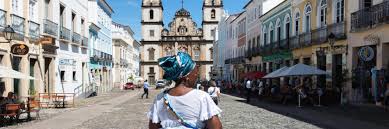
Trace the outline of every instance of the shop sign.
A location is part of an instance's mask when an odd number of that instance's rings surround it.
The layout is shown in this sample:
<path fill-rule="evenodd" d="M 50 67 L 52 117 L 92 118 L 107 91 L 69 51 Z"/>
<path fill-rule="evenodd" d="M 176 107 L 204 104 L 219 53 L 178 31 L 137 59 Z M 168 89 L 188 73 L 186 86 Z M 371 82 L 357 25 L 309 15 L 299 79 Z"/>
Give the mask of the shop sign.
<path fill-rule="evenodd" d="M 279 62 L 281 61 L 282 63 L 282 60 L 288 60 L 292 58 L 293 57 L 291 52 L 279 52 L 281 53 L 277 53 L 269 56 L 264 56 L 263 59 L 264 62 L 268 62 L 275 61 Z"/>
<path fill-rule="evenodd" d="M 28 54 L 29 50 L 28 46 L 27 46 L 23 44 L 15 44 L 11 46 L 11 53 L 15 55 L 24 55 Z"/>
<path fill-rule="evenodd" d="M 372 47 L 368 46 L 364 47 L 363 47 L 359 50 L 358 54 L 360 58 L 364 61 L 371 61 L 375 56 L 374 49 Z"/>
<path fill-rule="evenodd" d="M 61 59 L 59 62 L 60 65 L 65 65 L 72 66 L 76 66 L 76 61 L 72 59 Z"/>
<path fill-rule="evenodd" d="M 44 37 L 40 39 L 40 43 L 43 44 L 52 44 L 53 42 L 53 38 L 51 37 Z"/>

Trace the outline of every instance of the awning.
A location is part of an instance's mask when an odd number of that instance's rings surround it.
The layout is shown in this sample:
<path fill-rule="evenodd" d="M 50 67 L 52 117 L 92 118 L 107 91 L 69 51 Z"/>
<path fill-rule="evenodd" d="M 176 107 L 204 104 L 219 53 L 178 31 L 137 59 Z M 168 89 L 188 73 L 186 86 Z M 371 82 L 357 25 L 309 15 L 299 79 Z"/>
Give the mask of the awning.
<path fill-rule="evenodd" d="M 276 78 L 278 74 L 279 74 L 288 69 L 288 68 L 290 68 L 285 66 L 281 68 L 268 74 L 262 78 Z"/>
<path fill-rule="evenodd" d="M 0 78 L 8 78 L 23 79 L 35 80 L 35 78 L 23 73 L 16 71 L 9 67 L 1 66 L 0 67 Z"/>
<path fill-rule="evenodd" d="M 329 74 L 325 71 L 324 71 L 312 66 L 310 66 L 303 64 L 300 63 L 300 64 L 295 65 L 285 70 L 277 75 L 275 76 L 277 77 L 294 76 L 301 76 L 318 75 L 324 75 Z"/>
<path fill-rule="evenodd" d="M 263 78 L 266 74 L 262 72 L 250 72 L 248 73 L 242 74 L 241 78 L 244 79 L 245 78 L 253 80 L 255 79 L 259 79 Z"/>

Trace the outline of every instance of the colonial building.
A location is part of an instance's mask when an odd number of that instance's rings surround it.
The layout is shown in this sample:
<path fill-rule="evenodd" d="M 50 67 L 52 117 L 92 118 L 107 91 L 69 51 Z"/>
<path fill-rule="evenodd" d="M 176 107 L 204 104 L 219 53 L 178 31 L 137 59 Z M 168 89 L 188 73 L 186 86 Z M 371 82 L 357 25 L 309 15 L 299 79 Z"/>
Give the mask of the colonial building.
<path fill-rule="evenodd" d="M 371 101 L 375 94 L 379 96 L 379 93 L 375 93 L 370 90 L 371 89 L 383 89 L 383 85 L 379 83 L 384 75 L 388 76 L 389 62 L 389 26 L 388 22 L 389 12 L 388 14 L 389 6 L 389 1 L 385 0 L 359 0 L 347 1 L 345 0 L 344 6 L 348 6 L 348 11 L 351 11 L 343 18 L 350 19 L 345 22 L 349 28 L 347 58 L 347 66 L 349 71 L 355 79 L 353 79 L 352 85 L 348 85 L 348 98 L 354 102 L 360 103 L 362 102 Z M 375 91 L 378 92 L 382 92 L 379 90 Z"/>
<path fill-rule="evenodd" d="M 53 13 L 53 16 L 59 16 L 59 27 L 60 31 L 59 36 L 59 48 L 57 51 L 58 68 L 58 73 L 56 85 L 55 90 L 56 93 L 73 93 L 76 88 L 81 88 L 89 84 L 89 74 L 87 66 L 89 62 L 88 49 L 88 29 L 87 25 L 88 21 L 88 2 L 79 0 L 75 1 L 71 0 L 60 0 L 58 10 Z"/>
<path fill-rule="evenodd" d="M 138 61 L 133 60 L 135 59 L 133 58 L 139 55 L 139 51 L 135 51 L 134 48 L 133 44 L 136 42 L 133 36 L 135 34 L 134 33 L 130 27 L 128 26 L 113 22 L 112 24 L 113 56 L 113 76 L 114 86 L 117 87 L 122 86 L 127 82 L 133 81 L 133 79 L 137 76 L 135 72 L 137 68 L 135 66 Z"/>
<path fill-rule="evenodd" d="M 112 48 L 113 47 L 112 42 L 112 30 L 111 32 L 112 18 L 113 11 L 109 4 L 104 0 L 88 0 L 88 4 L 89 28 L 89 54 L 90 60 L 89 67 L 92 81 L 95 85 L 99 87 L 97 92 L 104 92 L 109 90 L 113 87 L 112 68 L 113 63 Z"/>
<path fill-rule="evenodd" d="M 143 0 L 142 5 L 142 38 L 141 45 L 142 43 L 141 68 L 141 76 L 145 79 L 149 80 L 152 84 L 157 80 L 162 79 L 163 72 L 161 68 L 158 67 L 157 59 L 166 56 L 173 55 L 179 51 L 186 52 L 192 56 L 192 57 L 200 67 L 199 78 L 209 80 L 212 75 L 213 55 L 213 43 L 216 38 L 216 34 L 217 26 L 221 18 L 223 9 L 223 4 L 221 0 L 203 0 L 203 15 L 202 28 L 198 28 L 197 24 L 192 19 L 190 12 L 183 8 L 176 11 L 175 16 L 165 29 L 164 27 L 163 16 L 163 8 L 161 0 Z"/>

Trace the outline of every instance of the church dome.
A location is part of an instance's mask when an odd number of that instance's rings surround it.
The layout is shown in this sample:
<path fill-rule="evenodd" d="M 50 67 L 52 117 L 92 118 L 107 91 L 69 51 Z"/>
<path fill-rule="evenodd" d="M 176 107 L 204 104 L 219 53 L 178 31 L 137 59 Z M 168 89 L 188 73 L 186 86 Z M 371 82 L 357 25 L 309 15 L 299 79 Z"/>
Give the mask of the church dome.
<path fill-rule="evenodd" d="M 176 16 L 190 16 L 190 14 L 186 9 L 182 8 L 176 12 Z"/>

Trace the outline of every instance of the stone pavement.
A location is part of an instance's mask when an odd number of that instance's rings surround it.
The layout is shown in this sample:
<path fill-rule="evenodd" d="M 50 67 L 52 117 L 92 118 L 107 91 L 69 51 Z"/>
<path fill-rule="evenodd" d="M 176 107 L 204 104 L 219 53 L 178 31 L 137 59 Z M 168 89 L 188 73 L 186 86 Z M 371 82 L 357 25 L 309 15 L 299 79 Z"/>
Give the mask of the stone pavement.
<path fill-rule="evenodd" d="M 379 129 L 383 127 L 379 126 L 375 126 L 363 121 L 349 120 L 344 120 L 343 116 L 329 115 L 325 115 L 325 110 L 321 113 L 316 113 L 319 111 L 306 108 L 300 108 L 269 103 L 266 103 L 258 101 L 247 104 L 244 99 L 237 97 L 227 95 L 223 95 L 221 100 L 220 107 L 223 111 L 221 118 L 224 129 L 309 129 L 332 128 L 336 129 L 345 128 L 350 128 L 354 129 L 365 128 Z M 81 104 L 80 108 L 69 110 L 46 120 L 39 121 L 31 124 L 27 124 L 16 127 L 23 129 L 148 129 L 148 121 L 146 114 L 156 94 L 160 93 L 162 91 L 151 89 L 149 99 L 140 99 L 139 97 L 142 92 L 140 91 L 128 91 L 111 96 L 107 94 L 105 97 Z"/>

